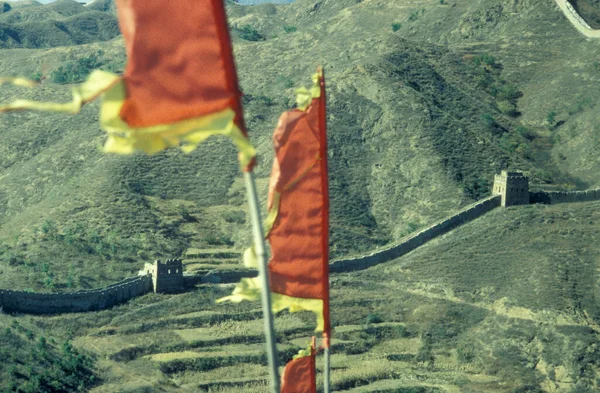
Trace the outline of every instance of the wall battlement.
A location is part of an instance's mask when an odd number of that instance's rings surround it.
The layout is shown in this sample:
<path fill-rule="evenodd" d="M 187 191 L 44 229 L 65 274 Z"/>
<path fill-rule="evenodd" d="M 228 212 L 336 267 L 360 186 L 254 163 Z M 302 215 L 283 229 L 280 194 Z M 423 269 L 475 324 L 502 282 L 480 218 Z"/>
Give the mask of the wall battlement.
<path fill-rule="evenodd" d="M 530 193 L 530 203 L 554 204 L 561 203 L 565 203 L 584 202 L 600 200 L 600 189 L 591 189 L 593 190 L 577 191 L 539 191 Z"/>
<path fill-rule="evenodd" d="M 346 272 L 365 269 L 372 266 L 395 259 L 413 250 L 434 238 L 448 232 L 453 229 L 462 224 L 473 220 L 493 209 L 500 206 L 501 200 L 501 195 L 494 195 L 469 205 L 457 213 L 445 219 L 439 221 L 426 228 L 408 236 L 403 239 L 398 243 L 386 248 L 379 250 L 367 255 L 340 259 L 332 262 L 329 268 L 330 272 Z"/>
<path fill-rule="evenodd" d="M 185 284 L 183 276 L 183 265 L 181 259 L 167 259 L 164 263 L 159 260 L 155 260 L 154 263 L 146 263 L 143 269 L 139 271 L 138 276 L 149 275 L 152 277 L 153 288 L 155 293 L 175 293 L 183 291 L 185 288 Z"/>
<path fill-rule="evenodd" d="M 34 313 L 38 314 L 95 311 L 107 308 L 152 291 L 167 293 L 182 292 L 187 284 L 237 282 L 244 277 L 255 277 L 257 272 L 250 270 L 212 272 L 203 276 L 184 276 L 182 259 L 167 259 L 164 263 L 159 260 L 146 264 L 136 277 L 128 278 L 117 283 L 99 289 L 62 294 L 42 294 L 19 291 L 0 290 L 0 309 L 13 312 Z M 346 272 L 365 269 L 378 264 L 390 261 L 406 254 L 436 237 L 446 233 L 467 222 L 471 221 L 500 206 L 509 206 L 533 203 L 544 203 L 549 204 L 600 200 L 600 189 L 566 192 L 546 191 L 528 192 L 528 178 L 520 172 L 502 171 L 495 179 L 491 196 L 471 204 L 454 214 L 402 239 L 398 242 L 365 255 L 343 258 L 330 262 L 329 269 L 331 273 Z"/>
<path fill-rule="evenodd" d="M 33 293 L 21 291 L 0 290 L 0 308 L 6 311 L 39 314 L 95 311 L 107 308 L 126 301 L 134 297 L 144 295 L 152 290 L 151 276 L 141 276 L 126 279 L 106 287 L 87 291 L 79 291 L 71 293 L 57 294 Z"/>
<path fill-rule="evenodd" d="M 529 182 L 527 177 L 523 173 L 516 171 L 510 171 L 503 170 L 499 175 L 495 175 L 492 193 L 501 196 L 501 206 L 504 207 L 518 205 L 525 205 L 530 203 L 529 190 Z"/>

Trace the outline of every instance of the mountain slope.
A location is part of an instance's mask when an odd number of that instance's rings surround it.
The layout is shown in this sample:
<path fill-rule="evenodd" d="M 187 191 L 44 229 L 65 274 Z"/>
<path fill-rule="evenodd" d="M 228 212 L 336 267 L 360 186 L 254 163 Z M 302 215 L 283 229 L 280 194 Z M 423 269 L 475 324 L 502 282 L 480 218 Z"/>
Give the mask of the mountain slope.
<path fill-rule="evenodd" d="M 45 5 L 35 4 L 27 6 L 15 5 L 10 11 L 0 14 L 0 48 L 41 48 L 81 44 L 99 41 L 105 41 L 115 37 L 119 34 L 117 20 L 113 14 L 86 8 L 81 4 L 73 0 L 61 0 Z"/>
<path fill-rule="evenodd" d="M 486 393 L 553 392 L 564 393 L 597 391 L 596 374 L 600 368 L 598 286 L 598 202 L 551 206 L 535 205 L 498 209 L 430 242 L 402 258 L 362 271 L 331 276 L 331 305 L 333 323 L 332 386 L 334 391 L 367 392 L 479 392 Z M 205 285 L 182 295 L 151 295 L 136 299 L 128 304 L 96 313 L 31 318 L 42 328 L 60 332 L 70 331 L 78 348 L 95 354 L 102 370 L 101 383 L 92 392 L 155 390 L 173 392 L 201 390 L 267 392 L 261 313 L 257 302 L 215 304 L 215 299 L 229 294 L 233 286 Z M 314 315 L 284 313 L 275 319 L 281 362 L 290 358 L 312 333 Z M 322 360 L 319 355 L 317 362 L 317 383 L 322 384 Z"/>
<path fill-rule="evenodd" d="M 526 170 L 534 183 L 554 182 L 570 188 L 597 186 L 599 160 L 594 153 L 593 108 L 598 89 L 588 88 L 599 79 L 592 74 L 596 46 L 582 39 L 553 5 L 531 0 L 515 5 L 506 1 L 482 2 L 448 4 L 380 2 L 324 1 L 317 7 L 303 0 L 287 5 L 229 6 L 232 26 L 250 25 L 268 39 L 256 42 L 233 37 L 250 134 L 260 153 L 257 175 L 263 185 L 270 171 L 271 149 L 270 136 L 278 115 L 293 102 L 293 87 L 307 83 L 318 64 L 324 64 L 328 81 L 332 216 L 332 256 L 361 252 L 394 239 L 444 216 L 488 192 L 493 174 L 506 167 Z M 245 209 L 241 184 L 231 145 L 222 139 L 201 147 L 189 157 L 170 152 L 153 157 L 108 157 L 95 150 L 104 138 L 96 123 L 96 106 L 91 106 L 75 117 L 30 113 L 2 115 L 4 176 L 0 188 L 5 205 L 0 234 L 14 251 L 24 242 L 24 259 L 43 254 L 40 236 L 33 230 L 49 220 L 56 223 L 58 235 L 82 222 L 96 223 L 89 230 L 104 239 L 133 231 L 156 239 L 146 241 L 145 253 L 180 252 L 194 239 L 202 244 L 209 233 L 185 235 L 155 205 L 151 198 L 163 199 L 172 211 L 185 202 L 200 214 L 195 218 L 204 223 L 203 212 L 214 204 Z M 0 73 L 49 76 L 66 56 L 77 60 L 101 48 L 107 60 L 125 57 L 120 38 L 109 42 L 40 52 L 6 51 L 0 62 Z M 41 89 L 29 90 L 3 86 L 5 101 L 14 97 L 67 100 L 66 91 L 46 82 Z M 247 223 L 232 226 L 223 221 L 220 232 L 230 232 L 227 240 L 242 250 L 250 240 Z M 95 284 L 121 277 L 135 268 L 115 264 L 115 271 Z M 284 25 L 296 26 L 297 30 L 282 34 Z M 65 264 L 56 258 L 56 269 L 65 269 Z M 100 13 L 86 11 L 74 17 Z M 117 260 L 136 257 L 116 255 Z M 163 251 L 151 248 L 159 242 Z M 75 156 L 71 146 L 80 146 Z M 550 33 L 553 46 L 546 45 Z"/>
<path fill-rule="evenodd" d="M 363 252 L 443 217 L 487 193 L 495 172 L 505 168 L 525 170 L 535 187 L 579 189 L 600 185 L 596 104 L 599 98 L 598 43 L 581 37 L 551 1 L 535 0 L 412 1 L 384 0 L 298 0 L 288 5 L 228 6 L 249 134 L 259 152 L 258 185 L 263 207 L 272 157 L 271 134 L 280 113 L 292 106 L 294 88 L 307 83 L 318 65 L 324 65 L 328 87 L 328 108 L 332 257 Z M 333 319 L 335 324 L 333 374 L 335 390 L 398 392 L 592 392 L 597 390 L 598 346 L 597 203 L 498 209 L 392 263 L 332 278 Z M 172 150 L 150 157 L 104 155 L 99 149 L 106 138 L 98 126 L 98 103 L 92 103 L 75 116 L 26 112 L 0 115 L 0 287 L 54 292 L 96 287 L 136 274 L 146 260 L 179 256 L 188 248 L 244 250 L 251 242 L 243 184 L 230 141 L 212 138 L 188 156 Z M 73 338 L 78 348 L 97 353 L 101 380 L 93 391 L 240 391 L 266 391 L 257 304 L 215 305 L 213 300 L 230 293 L 231 287 L 202 286 L 183 295 L 148 295 L 116 308 L 96 313 L 42 317 L 3 316 L 2 328 L 24 318 L 61 341 Z M 98 55 L 100 64 L 124 65 L 123 40 L 87 24 L 76 34 L 56 27 L 84 19 L 97 24 L 114 22 L 114 2 L 99 0 L 84 9 L 66 0 L 53 8 L 31 4 L 3 13 L 6 45 L 19 47 L 0 49 L 0 75 L 38 76 L 42 83 L 36 90 L 1 85 L 0 103 L 18 98 L 69 101 L 68 87 L 51 83 L 64 62 L 86 65 L 86 59 Z M 281 357 L 286 360 L 310 335 L 311 316 L 298 314 L 278 317 Z M 60 45 L 49 48 L 24 48 L 17 28 L 26 22 L 34 45 Z M 4 21 L 14 11 L 29 21 Z"/>

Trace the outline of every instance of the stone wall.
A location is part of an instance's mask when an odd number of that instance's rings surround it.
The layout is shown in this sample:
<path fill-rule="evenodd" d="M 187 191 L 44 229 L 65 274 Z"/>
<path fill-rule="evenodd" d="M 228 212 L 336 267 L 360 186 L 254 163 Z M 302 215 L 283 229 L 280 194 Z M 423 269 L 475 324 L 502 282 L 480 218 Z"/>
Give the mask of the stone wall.
<path fill-rule="evenodd" d="M 126 279 L 112 285 L 102 288 L 91 290 L 60 294 L 53 294 L 33 293 L 20 291 L 0 290 L 0 308 L 9 312 L 18 312 L 39 314 L 93 311 L 104 309 L 126 301 L 134 297 L 143 295 L 152 291 L 152 276 L 141 276 Z"/>
<path fill-rule="evenodd" d="M 569 1 L 568 0 L 564 2 L 566 6 L 569 11 L 579 23 L 588 29 L 592 29 L 591 28 L 587 22 L 581 16 L 575 9 Z"/>
<path fill-rule="evenodd" d="M 212 271 L 204 275 L 182 275 L 181 260 L 170 260 L 164 265 L 157 261 L 154 265 L 148 264 L 147 269 L 141 271 L 140 276 L 126 279 L 115 284 L 100 289 L 62 294 L 41 294 L 18 291 L 0 290 L 0 309 L 12 312 L 35 313 L 58 313 L 92 311 L 101 310 L 153 291 L 153 276 L 166 278 L 167 287 L 178 288 L 188 287 L 202 283 L 236 283 L 242 278 L 256 276 L 257 271 L 246 269 L 231 271 Z M 392 260 L 406 254 L 434 238 L 450 231 L 458 226 L 475 219 L 501 205 L 502 195 L 493 195 L 470 205 L 453 215 L 404 238 L 397 243 L 365 255 L 345 258 L 332 261 L 329 268 L 331 273 L 347 272 L 366 269 L 372 266 Z M 593 190 L 567 192 L 555 191 L 547 191 L 529 192 L 529 202 L 549 204 L 600 200 L 600 189 Z M 177 282 L 170 283 L 171 278 Z"/>
<path fill-rule="evenodd" d="M 406 254 L 430 240 L 436 237 L 446 233 L 462 224 L 473 220 L 493 209 L 500 206 L 501 200 L 501 195 L 494 195 L 468 206 L 453 216 L 443 219 L 424 229 L 403 239 L 398 243 L 387 248 L 378 250 L 370 254 L 362 256 L 346 258 L 333 261 L 330 265 L 330 272 L 346 272 L 365 269 L 372 266 L 395 259 Z"/>
<path fill-rule="evenodd" d="M 530 203 L 536 203 L 551 204 L 575 202 L 582 202 L 600 200 L 600 189 L 593 189 L 595 190 L 577 191 L 546 191 L 530 192 Z"/>
<path fill-rule="evenodd" d="M 175 293 L 183 291 L 185 287 L 183 275 L 183 267 L 181 259 L 167 259 L 163 264 L 160 260 L 156 260 L 154 264 L 153 280 L 154 292 L 159 293 Z"/>
<path fill-rule="evenodd" d="M 188 288 L 200 284 L 215 284 L 238 283 L 243 278 L 247 278 L 256 277 L 258 274 L 257 270 L 251 269 L 241 269 L 237 270 L 226 270 L 224 271 L 214 270 L 202 275 L 197 274 L 191 275 L 183 275 L 185 285 Z"/>

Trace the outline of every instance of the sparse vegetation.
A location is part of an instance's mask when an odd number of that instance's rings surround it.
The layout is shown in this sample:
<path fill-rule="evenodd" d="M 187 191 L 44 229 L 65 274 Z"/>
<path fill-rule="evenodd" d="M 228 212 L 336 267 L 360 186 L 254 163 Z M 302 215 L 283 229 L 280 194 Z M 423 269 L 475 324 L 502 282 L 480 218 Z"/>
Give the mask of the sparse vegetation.
<path fill-rule="evenodd" d="M 282 27 L 284 28 L 285 33 L 289 34 L 297 31 L 297 27 L 292 25 L 286 25 Z"/>
<path fill-rule="evenodd" d="M 229 13 L 232 23 L 249 27 L 232 29 L 249 133 L 260 154 L 256 171 L 261 201 L 266 200 L 271 134 L 281 112 L 294 100 L 290 90 L 307 82 L 307 73 L 319 62 L 327 68 L 332 258 L 373 250 L 489 194 L 493 172 L 512 167 L 529 171 L 532 183 L 553 183 L 561 188 L 594 186 L 599 178 L 594 108 L 597 48 L 577 36 L 549 2 L 519 2 L 515 11 L 485 2 L 423 4 L 424 9 L 398 9 L 396 1 L 379 1 L 376 15 L 368 2 L 315 2 L 304 5 L 236 8 Z M 559 377 L 574 381 L 566 390 L 590 390 L 598 370 L 596 333 L 588 327 L 598 323 L 597 298 L 592 279 L 597 267 L 597 203 L 556 206 L 527 206 L 494 211 L 394 261 L 357 273 L 331 275 L 332 315 L 334 322 L 332 372 L 334 390 L 362 389 L 390 393 L 440 393 L 445 390 L 499 393 L 534 392 Z M 102 139 L 94 103 L 77 116 L 19 113 L 0 116 L 2 139 L 0 146 L 0 288 L 53 292 L 98 287 L 136 274 L 146 260 L 179 256 L 191 247 L 222 252 L 200 268 L 215 269 L 240 262 L 239 251 L 250 244 L 243 204 L 246 199 L 232 145 L 226 140 L 213 138 L 188 156 L 174 150 L 152 156 L 109 157 L 97 151 Z M 79 355 L 102 360 L 62 391 L 85 391 L 98 383 L 100 391 L 172 391 L 267 392 L 261 313 L 257 304 L 215 305 L 214 300 L 232 292 L 227 286 L 202 285 L 180 295 L 150 294 L 101 312 L 40 317 L 0 314 L 1 349 L 15 353 L 14 358 L 0 353 L 0 390 L 34 389 L 37 375 L 56 373 L 38 381 L 70 381 L 58 363 L 66 340 Z M 122 70 L 124 55 L 120 39 L 112 40 L 110 1 L 95 1 L 93 17 L 62 16 L 49 6 L 30 5 L 27 12 L 17 1 L 0 21 L 0 46 L 32 49 L 1 51 L 0 75 L 24 75 L 52 81 L 52 73 L 65 84 L 84 79 L 94 65 Z M 304 313 L 284 314 L 275 319 L 281 361 L 287 360 L 311 336 L 315 317 Z M 19 98 L 66 102 L 69 89 L 46 85 L 28 90 L 2 85 L 1 103 Z M 545 118 L 549 108 L 556 110 L 555 131 L 549 134 Z M 72 2 L 56 2 L 70 10 L 90 10 Z M 17 16 L 41 18 L 30 22 L 6 21 Z M 551 140 L 568 140 L 557 153 Z M 562 157 L 559 171 L 551 157 Z M 12 326 L 13 319 L 22 323 L 23 331 Z M 108 26 L 92 35 L 94 26 Z M 261 43 L 278 34 L 280 40 Z"/>
<path fill-rule="evenodd" d="M 51 72 L 50 79 L 52 82 L 61 84 L 78 83 L 84 81 L 92 70 L 97 69 L 102 69 L 113 72 L 120 72 L 123 70 L 124 64 L 118 64 L 104 57 L 104 50 L 98 50 L 97 52 L 83 57 L 78 58 L 75 60 L 67 62 Z"/>
<path fill-rule="evenodd" d="M 261 34 L 253 27 L 250 25 L 244 25 L 238 28 L 236 29 L 238 29 L 240 38 L 241 38 L 248 41 L 261 41 L 265 40 L 265 37 Z"/>
<path fill-rule="evenodd" d="M 36 337 L 34 333 L 14 320 L 10 327 L 5 327 L 0 335 L 0 355 L 3 360 L 0 364 L 0 390 L 28 393 L 51 392 L 80 392 L 85 391 L 97 381 L 93 371 L 93 359 L 77 350 L 67 340 L 58 346 L 53 338 L 49 340 L 43 335 Z"/>

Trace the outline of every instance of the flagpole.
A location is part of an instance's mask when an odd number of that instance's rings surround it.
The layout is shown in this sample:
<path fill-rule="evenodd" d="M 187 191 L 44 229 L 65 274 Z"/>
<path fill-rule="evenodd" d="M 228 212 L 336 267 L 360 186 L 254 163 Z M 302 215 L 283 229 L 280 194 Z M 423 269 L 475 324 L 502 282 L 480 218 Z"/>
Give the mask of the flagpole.
<path fill-rule="evenodd" d="M 324 322 L 325 324 L 323 333 L 324 363 L 324 393 L 330 393 L 330 346 L 331 337 L 330 314 L 329 273 L 329 200 L 328 177 L 328 153 L 327 144 L 326 107 L 325 71 L 321 65 L 318 69 L 320 76 L 320 100 L 319 113 L 320 149 L 321 180 L 324 214 L 324 218 L 322 222 L 322 232 L 323 230 L 322 250 L 324 261 L 323 265 L 324 289 Z"/>
<path fill-rule="evenodd" d="M 272 393 L 280 393 L 280 383 L 278 371 L 273 318 L 271 306 L 271 296 L 267 265 L 265 257 L 265 243 L 255 182 L 252 170 L 255 163 L 254 160 L 241 170 L 243 170 L 247 193 L 255 251 L 259 270 L 259 278 L 261 285 L 261 295 L 269 370 L 269 376 L 271 381 Z M 227 19 L 224 2 L 213 0 L 210 2 L 214 8 L 218 29 L 220 39 L 222 56 L 226 58 L 224 65 L 227 70 L 230 91 L 237 91 L 232 102 L 235 113 L 234 123 L 238 126 L 245 136 L 247 136 L 246 126 L 244 121 L 241 97 L 233 53 L 231 45 L 231 39 L 227 23 Z"/>
<path fill-rule="evenodd" d="M 328 346 L 324 348 L 324 393 L 330 393 L 330 347 Z"/>
<path fill-rule="evenodd" d="M 259 269 L 259 276 L 261 291 L 261 296 L 267 351 L 269 371 L 269 375 L 271 382 L 272 393 L 280 393 L 280 382 L 278 373 L 277 356 L 273 317 L 271 307 L 271 295 L 265 251 L 264 237 L 254 177 L 252 171 L 244 171 L 244 179 L 246 184 L 255 250 Z"/>

